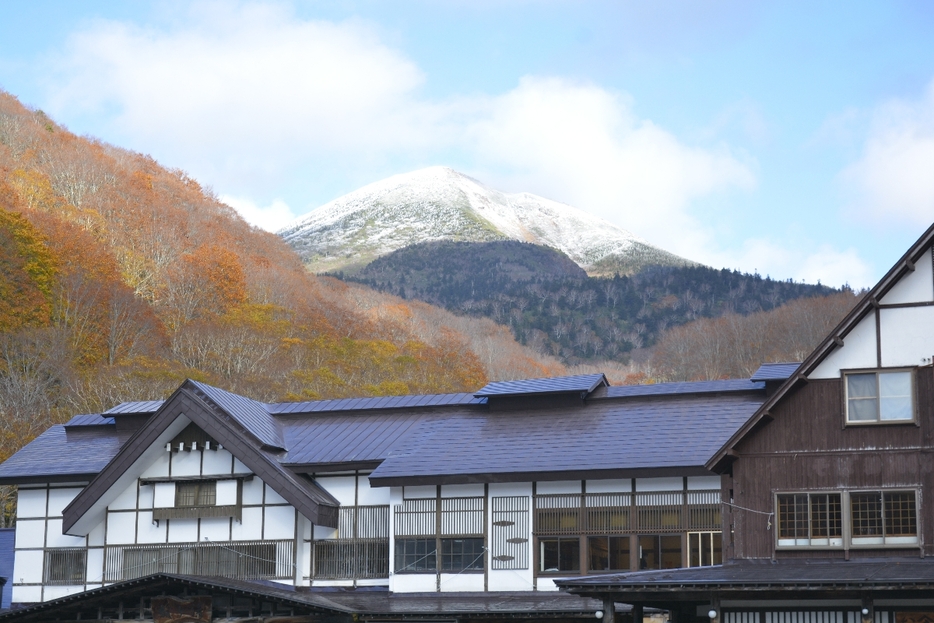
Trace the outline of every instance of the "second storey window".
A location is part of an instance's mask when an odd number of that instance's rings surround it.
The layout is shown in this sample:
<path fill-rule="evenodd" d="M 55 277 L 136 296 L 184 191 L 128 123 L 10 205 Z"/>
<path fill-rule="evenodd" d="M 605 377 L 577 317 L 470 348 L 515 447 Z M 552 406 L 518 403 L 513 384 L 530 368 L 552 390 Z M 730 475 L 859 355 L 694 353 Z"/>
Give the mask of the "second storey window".
<path fill-rule="evenodd" d="M 820 547 L 833 546 L 843 546 L 841 493 L 821 493 L 815 494 L 796 493 L 777 495 L 778 521 L 778 546 L 816 546 Z"/>
<path fill-rule="evenodd" d="M 180 482 L 176 483 L 176 496 L 175 503 L 176 507 L 195 507 L 214 506 L 216 503 L 216 481 L 202 481 Z"/>
<path fill-rule="evenodd" d="M 917 520 L 915 491 L 895 491 L 850 493 L 850 498 L 853 545 L 909 545 L 917 543 Z"/>
<path fill-rule="evenodd" d="M 846 408 L 847 423 L 899 422 L 909 422 L 914 420 L 913 377 L 911 370 L 897 370 L 885 371 L 881 370 L 869 372 L 853 372 L 845 374 Z"/>

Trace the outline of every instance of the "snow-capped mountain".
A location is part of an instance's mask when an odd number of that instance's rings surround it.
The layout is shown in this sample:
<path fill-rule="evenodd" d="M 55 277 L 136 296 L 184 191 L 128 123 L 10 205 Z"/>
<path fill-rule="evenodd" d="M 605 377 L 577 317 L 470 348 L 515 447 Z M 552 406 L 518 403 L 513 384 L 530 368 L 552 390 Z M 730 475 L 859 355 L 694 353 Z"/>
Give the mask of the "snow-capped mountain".
<path fill-rule="evenodd" d="M 445 167 L 433 167 L 394 176 L 366 186 L 317 208 L 278 232 L 302 257 L 309 269 L 315 272 L 336 271 L 354 272 L 378 257 L 415 243 L 443 239 L 478 242 L 511 239 L 553 247 L 563 252 L 591 274 L 629 273 L 646 265 L 688 265 L 693 263 L 656 247 L 607 221 L 570 206 L 527 193 L 507 194 L 494 190 L 467 176 Z"/>

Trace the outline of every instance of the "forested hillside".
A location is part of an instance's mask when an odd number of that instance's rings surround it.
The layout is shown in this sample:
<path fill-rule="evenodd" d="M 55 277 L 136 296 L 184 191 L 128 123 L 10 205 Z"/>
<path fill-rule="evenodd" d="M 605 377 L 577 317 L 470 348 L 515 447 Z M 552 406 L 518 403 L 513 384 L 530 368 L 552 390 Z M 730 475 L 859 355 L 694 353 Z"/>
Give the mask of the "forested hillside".
<path fill-rule="evenodd" d="M 514 343 L 506 329 L 486 320 L 464 319 L 425 304 L 416 304 L 306 273 L 294 252 L 277 236 L 254 229 L 182 171 L 165 169 L 149 157 L 72 134 L 40 112 L 28 110 L 9 94 L 0 94 L 0 460 L 44 428 L 77 412 L 94 412 L 128 399 L 160 398 L 189 376 L 263 400 L 313 399 L 355 395 L 470 391 L 491 379 L 560 374 L 562 367 Z"/>
<path fill-rule="evenodd" d="M 715 318 L 730 314 L 747 314 L 774 309 L 789 301 L 804 297 L 826 296 L 837 291 L 825 286 L 803 284 L 699 266 L 679 267 L 649 267 L 631 276 L 605 278 L 589 277 L 560 251 L 526 243 L 499 241 L 481 243 L 439 241 L 414 245 L 379 258 L 351 278 L 372 287 L 408 299 L 418 299 L 467 315 L 487 317 L 510 327 L 517 340 L 543 353 L 554 355 L 571 364 L 609 359 L 626 362 L 630 351 L 653 346 L 667 330 L 701 318 Z"/>

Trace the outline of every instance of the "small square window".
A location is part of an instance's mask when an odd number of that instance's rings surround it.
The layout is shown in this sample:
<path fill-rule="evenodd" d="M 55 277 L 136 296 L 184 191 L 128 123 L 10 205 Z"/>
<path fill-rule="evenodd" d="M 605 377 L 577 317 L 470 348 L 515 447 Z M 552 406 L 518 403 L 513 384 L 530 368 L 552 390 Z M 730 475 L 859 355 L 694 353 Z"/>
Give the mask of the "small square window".
<path fill-rule="evenodd" d="M 176 491 L 175 502 L 176 507 L 195 507 L 214 506 L 216 503 L 216 481 L 193 481 L 191 482 L 176 482 Z"/>
<path fill-rule="evenodd" d="M 846 417 L 848 423 L 896 422 L 909 422 L 914 420 L 913 389 L 913 379 L 911 370 L 895 370 L 889 371 L 847 373 L 845 377 L 846 405 Z"/>

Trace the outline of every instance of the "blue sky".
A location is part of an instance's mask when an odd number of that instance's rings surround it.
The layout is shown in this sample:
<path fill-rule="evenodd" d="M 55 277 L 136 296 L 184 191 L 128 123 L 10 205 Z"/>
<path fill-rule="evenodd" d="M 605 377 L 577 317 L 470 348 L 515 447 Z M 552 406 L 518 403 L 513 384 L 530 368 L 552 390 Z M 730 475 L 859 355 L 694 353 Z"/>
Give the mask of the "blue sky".
<path fill-rule="evenodd" d="M 74 130 L 152 156 L 167 166 L 185 169 L 256 224 L 271 229 L 368 182 L 426 166 L 448 165 L 502 191 L 535 193 L 599 215 L 664 248 L 715 266 L 831 284 L 872 285 L 934 219 L 934 2 L 912 2 L 623 2 L 502 0 L 381 2 L 37 2 L 5 4 L 0 25 L 0 86 Z"/>

